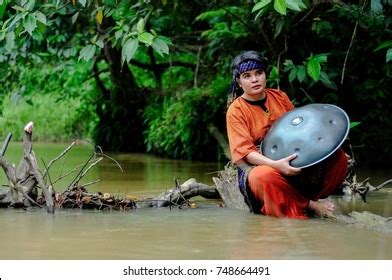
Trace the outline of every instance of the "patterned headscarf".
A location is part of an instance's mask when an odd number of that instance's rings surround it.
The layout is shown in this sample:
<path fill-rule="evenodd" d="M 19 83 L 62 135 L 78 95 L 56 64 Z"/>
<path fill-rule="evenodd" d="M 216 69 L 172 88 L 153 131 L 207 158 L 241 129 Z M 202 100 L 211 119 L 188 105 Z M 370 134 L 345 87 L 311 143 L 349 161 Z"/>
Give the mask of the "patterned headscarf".
<path fill-rule="evenodd" d="M 231 84 L 228 96 L 227 103 L 227 107 L 239 96 L 243 93 L 241 88 L 239 86 L 237 79 L 242 73 L 252 70 L 257 69 L 266 70 L 267 66 L 266 61 L 262 61 L 257 59 L 248 59 L 241 62 L 237 65 L 232 65 L 233 77 L 232 84 Z"/>

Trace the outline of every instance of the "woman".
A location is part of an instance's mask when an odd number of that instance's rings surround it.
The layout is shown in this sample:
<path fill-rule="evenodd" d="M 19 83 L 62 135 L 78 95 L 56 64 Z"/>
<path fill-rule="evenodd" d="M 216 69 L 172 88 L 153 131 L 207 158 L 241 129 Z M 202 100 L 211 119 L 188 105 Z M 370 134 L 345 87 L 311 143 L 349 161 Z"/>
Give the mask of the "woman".
<path fill-rule="evenodd" d="M 295 108 L 285 93 L 279 90 L 266 88 L 266 75 L 267 61 L 262 55 L 254 51 L 249 51 L 236 56 L 232 63 L 233 79 L 231 90 L 231 102 L 227 112 L 226 121 L 232 161 L 238 168 L 239 186 L 253 212 L 278 217 L 301 218 L 307 218 L 309 210 L 314 211 L 321 215 L 333 213 L 334 204 L 327 200 L 320 200 L 320 198 L 326 198 L 340 186 L 345 178 L 347 171 L 347 159 L 343 151 L 339 150 L 322 163 L 323 171 L 320 182 L 312 192 L 303 191 L 303 187 L 298 184 L 296 179 L 301 172 L 300 168 L 291 167 L 290 162 L 297 156 L 294 154 L 279 160 L 272 160 L 264 156 L 257 147 L 264 137 L 273 123 L 286 112 Z"/>

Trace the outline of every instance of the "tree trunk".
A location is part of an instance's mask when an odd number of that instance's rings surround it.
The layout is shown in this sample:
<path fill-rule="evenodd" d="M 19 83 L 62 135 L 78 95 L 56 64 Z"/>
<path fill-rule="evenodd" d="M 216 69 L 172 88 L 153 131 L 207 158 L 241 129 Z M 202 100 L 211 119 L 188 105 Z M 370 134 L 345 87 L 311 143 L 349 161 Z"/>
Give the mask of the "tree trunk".
<path fill-rule="evenodd" d="M 112 151 L 133 152 L 142 152 L 145 150 L 143 142 L 143 134 L 144 128 L 142 116 L 146 102 L 136 84 L 133 76 L 127 64 L 121 65 L 121 54 L 119 50 L 106 46 L 104 50 L 104 58 L 109 67 L 112 81 L 114 86 L 111 90 L 101 89 L 100 96 L 96 103 L 97 113 L 99 120 L 94 132 L 94 139 L 96 144 L 106 150 Z"/>

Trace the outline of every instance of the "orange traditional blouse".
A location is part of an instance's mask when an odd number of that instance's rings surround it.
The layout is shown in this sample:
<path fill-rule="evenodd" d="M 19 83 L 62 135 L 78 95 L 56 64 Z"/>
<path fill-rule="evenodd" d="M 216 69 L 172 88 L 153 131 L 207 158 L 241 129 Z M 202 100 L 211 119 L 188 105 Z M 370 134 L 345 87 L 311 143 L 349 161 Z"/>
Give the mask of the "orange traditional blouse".
<path fill-rule="evenodd" d="M 265 107 L 267 108 L 267 112 L 260 106 L 252 104 L 240 96 L 229 106 L 226 117 L 227 130 L 230 147 L 232 162 L 235 163 L 247 156 L 251 151 L 258 151 L 257 147 L 275 121 L 285 113 L 293 109 L 294 107 L 286 94 L 280 90 L 274 89 L 265 89 L 266 97 Z"/>

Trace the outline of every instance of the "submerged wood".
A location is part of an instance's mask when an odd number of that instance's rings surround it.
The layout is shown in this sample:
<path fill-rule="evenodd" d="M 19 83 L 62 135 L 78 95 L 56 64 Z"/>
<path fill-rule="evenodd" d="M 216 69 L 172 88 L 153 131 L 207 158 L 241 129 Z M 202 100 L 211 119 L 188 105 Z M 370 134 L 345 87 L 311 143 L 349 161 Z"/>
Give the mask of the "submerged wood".
<path fill-rule="evenodd" d="M 212 187 L 202 183 L 197 182 L 194 178 L 186 180 L 181 186 L 178 181 L 179 180 L 175 180 L 175 186 L 173 189 L 166 191 L 162 193 L 156 197 L 142 200 L 136 203 L 138 208 L 155 207 L 181 206 L 186 205 L 191 206 L 189 199 L 196 196 L 200 196 L 209 199 L 220 199 L 220 195 L 215 187 Z"/>

